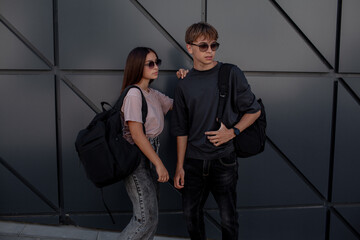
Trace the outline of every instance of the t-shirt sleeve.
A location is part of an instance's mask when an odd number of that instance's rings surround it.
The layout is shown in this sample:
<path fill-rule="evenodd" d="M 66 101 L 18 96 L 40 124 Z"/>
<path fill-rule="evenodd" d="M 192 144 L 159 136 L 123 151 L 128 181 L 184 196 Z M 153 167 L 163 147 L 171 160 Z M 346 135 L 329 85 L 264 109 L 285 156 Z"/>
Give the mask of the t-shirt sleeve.
<path fill-rule="evenodd" d="M 162 108 L 163 113 L 165 114 L 172 108 L 173 104 L 173 99 L 170 98 L 164 94 L 156 90 L 155 90 L 160 103 Z"/>
<path fill-rule="evenodd" d="M 189 131 L 188 126 L 188 113 L 184 97 L 182 91 L 182 90 L 178 85 L 175 90 L 174 101 L 172 117 L 171 124 L 172 134 L 175 136 L 187 136 Z"/>
<path fill-rule="evenodd" d="M 133 88 L 128 91 L 128 92 L 124 99 L 124 101 L 121 110 L 123 112 L 124 116 L 124 121 L 131 121 L 143 123 L 142 118 L 142 110 L 141 112 L 142 104 L 142 99 L 141 95 L 140 90 Z"/>
<path fill-rule="evenodd" d="M 261 109 L 261 105 L 257 102 L 256 97 L 252 91 L 250 86 L 243 72 L 237 67 L 233 67 L 230 74 L 230 78 L 234 81 L 232 81 L 233 86 L 232 87 L 232 91 L 235 91 L 231 94 L 234 96 L 233 102 L 234 100 L 238 112 L 247 113 L 255 113 Z"/>

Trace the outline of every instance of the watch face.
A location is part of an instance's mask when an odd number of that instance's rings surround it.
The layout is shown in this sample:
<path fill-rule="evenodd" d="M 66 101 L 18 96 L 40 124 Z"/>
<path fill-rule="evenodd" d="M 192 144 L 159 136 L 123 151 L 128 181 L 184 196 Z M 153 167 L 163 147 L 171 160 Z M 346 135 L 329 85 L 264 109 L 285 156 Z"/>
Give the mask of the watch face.
<path fill-rule="evenodd" d="M 235 135 L 239 135 L 240 133 L 239 129 L 235 128 L 233 128 L 234 130 Z"/>

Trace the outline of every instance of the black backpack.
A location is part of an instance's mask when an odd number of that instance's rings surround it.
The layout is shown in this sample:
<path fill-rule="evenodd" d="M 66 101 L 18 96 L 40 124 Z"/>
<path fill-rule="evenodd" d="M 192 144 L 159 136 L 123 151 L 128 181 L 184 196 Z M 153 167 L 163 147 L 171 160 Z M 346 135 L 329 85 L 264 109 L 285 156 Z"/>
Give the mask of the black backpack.
<path fill-rule="evenodd" d="M 265 108 L 263 104 L 261 99 L 257 100 L 261 107 L 261 115 L 256 121 L 237 136 L 233 140 L 235 151 L 238 157 L 243 158 L 253 156 L 260 153 L 264 151 L 265 144 L 266 138 L 266 125 L 267 127 Z M 229 92 L 229 80 L 231 68 L 235 65 L 229 64 L 222 64 L 219 71 L 218 84 L 220 94 L 219 103 L 217 114 L 218 119 L 222 118 L 223 113 L 227 98 Z"/>
<path fill-rule="evenodd" d="M 84 168 L 87 176 L 97 187 L 101 188 L 117 182 L 123 179 L 132 173 L 138 167 L 141 157 L 141 152 L 135 144 L 131 144 L 123 138 L 123 126 L 120 115 L 120 110 L 124 99 L 130 88 L 138 88 L 141 93 L 142 99 L 142 119 L 144 124 L 147 116 L 147 103 L 139 87 L 131 85 L 124 90 L 113 107 L 105 111 L 104 104 L 111 105 L 105 102 L 101 103 L 103 111 L 97 114 L 86 128 L 82 130 L 78 133 L 75 145 L 77 153 Z"/>

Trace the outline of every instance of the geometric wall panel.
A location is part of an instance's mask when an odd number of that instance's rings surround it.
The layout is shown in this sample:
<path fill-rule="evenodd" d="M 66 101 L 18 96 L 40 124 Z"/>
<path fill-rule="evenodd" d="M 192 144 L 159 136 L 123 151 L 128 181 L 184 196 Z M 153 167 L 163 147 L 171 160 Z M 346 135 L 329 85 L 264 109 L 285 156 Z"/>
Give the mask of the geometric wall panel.
<path fill-rule="evenodd" d="M 324 239 L 325 229 L 324 218 L 325 220 L 325 213 L 324 209 L 318 208 L 312 209 L 282 209 L 277 211 L 267 210 L 258 210 L 254 211 L 250 210 L 239 211 L 239 239 L 249 240 L 256 239 L 292 239 L 296 240 L 311 239 Z M 215 213 L 211 213 L 212 216 L 219 219 Z M 306 219 L 306 221 L 299 220 L 301 219 Z"/>
<path fill-rule="evenodd" d="M 274 6 L 268 1 L 259 2 L 248 0 L 239 2 L 234 0 L 230 1 L 220 2 L 212 0 L 208 2 L 208 21 L 218 29 L 219 37 L 220 49 L 217 54 L 217 58 L 221 61 L 226 62 L 232 62 L 239 65 L 244 71 L 298 71 L 325 72 L 329 70 L 303 40 L 300 36 L 282 16 Z"/>
<path fill-rule="evenodd" d="M 117 1 L 112 0 L 98 1 L 90 1 L 84 0 L 78 1 L 64 0 L 59 2 L 59 11 L 60 17 L 59 21 L 60 67 L 66 69 L 124 69 L 127 56 L 131 49 L 138 46 L 146 46 L 154 49 L 163 61 L 162 69 L 177 69 L 188 64 L 185 58 L 176 58 L 176 56 L 181 56 L 181 52 L 174 48 L 172 45 L 146 18 L 130 1 Z"/>
<path fill-rule="evenodd" d="M 360 106 L 349 94 L 339 83 L 338 107 L 336 137 L 335 154 L 334 189 L 334 201 L 339 202 L 360 202 L 360 190 L 359 186 L 360 178 L 359 171 L 360 167 L 359 154 L 360 118 Z"/>
<path fill-rule="evenodd" d="M 266 145 L 266 149 L 265 152 L 258 156 L 246 159 L 239 159 L 238 202 L 238 208 L 246 207 L 264 207 L 282 205 L 300 205 L 302 204 L 317 205 L 321 204 L 321 200 L 293 171 L 269 145 Z"/>
<path fill-rule="evenodd" d="M 277 1 L 289 16 L 304 33 L 321 53 L 322 53 L 329 63 L 333 66 L 335 65 L 336 26 L 337 8 L 337 0 L 319 0 L 315 1 L 311 0 L 300 1 L 294 0 L 277 0 Z"/>
<path fill-rule="evenodd" d="M 249 82 L 256 96 L 262 98 L 266 104 L 268 125 L 267 134 L 278 146 L 292 162 L 296 165 L 325 197 L 327 193 L 328 169 L 328 165 L 330 149 L 331 125 L 333 83 L 331 79 L 327 78 L 275 77 L 264 78 L 248 77 Z"/>
<path fill-rule="evenodd" d="M 0 108 L 1 112 L 0 123 L 0 157 L 4 160 L 42 193 L 46 193 L 47 197 L 53 204 L 57 204 L 57 182 L 56 149 L 54 94 L 54 83 L 51 76 L 45 75 L 30 75 L 26 76 L 16 75 L 0 75 Z M 28 212 L 34 211 L 30 206 L 37 207 L 44 202 L 32 201 L 36 196 L 28 198 L 20 197 L 23 194 L 31 194 L 14 187 L 21 184 L 15 178 L 8 179 L 2 178 L 1 196 L 17 196 L 16 201 L 23 202 L 22 206 L 26 208 Z M 10 207 L 15 201 L 8 201 L 9 205 L 7 211 L 21 210 Z M 35 168 L 37 171 L 28 171 Z M 11 181 L 14 185 L 9 184 Z"/>
<path fill-rule="evenodd" d="M 49 69 L 47 65 L 32 52 L 11 32 L 0 22 L 0 53 L 1 51 L 0 58 L 0 68 L 3 69 Z"/>
<path fill-rule="evenodd" d="M 360 80 L 359 76 L 358 78 L 349 78 L 345 77 L 342 79 L 344 79 L 346 83 L 347 83 L 357 96 L 360 97 Z"/>
<path fill-rule="evenodd" d="M 351 240 L 355 240 L 359 239 L 358 237 L 354 236 L 354 234 L 347 228 L 344 225 L 339 218 L 338 219 L 335 215 L 331 214 L 330 236 L 330 238 L 328 239 L 335 240 L 342 239 Z"/>
<path fill-rule="evenodd" d="M 201 21 L 201 7 L 202 1 L 185 0 L 178 2 L 173 2 L 158 0 L 149 1 L 145 0 L 140 0 L 141 3 L 161 25 L 182 47 L 185 51 L 186 47 L 185 38 L 185 32 L 188 26 L 189 26 L 193 23 Z M 191 63 L 190 66 L 186 66 L 191 68 Z M 166 9 L 166 11 L 163 10 Z"/>
<path fill-rule="evenodd" d="M 28 42 L 41 52 L 41 53 L 49 62 L 53 63 L 54 55 L 53 24 L 52 1 L 44 0 L 35 0 L 31 1 L 23 0 L 0 0 L 0 13 L 15 29 L 21 33 Z M 12 57 L 18 57 L 16 61 L 22 61 L 20 53 L 13 53 Z M 3 39 L 1 46 L 5 46 L 10 42 Z M 1 32 L 1 38 L 4 36 Z M 0 51 L 2 54 L 6 52 Z M 17 67 L 21 67 L 21 65 L 17 65 Z M 7 56 L 8 59 L 11 56 Z"/>
<path fill-rule="evenodd" d="M 356 0 L 347 0 L 343 1 L 342 12 L 341 26 L 340 59 L 340 72 L 360 72 L 360 51 L 359 47 L 360 37 L 360 28 L 353 24 L 360 22 L 360 17 L 358 13 L 358 9 L 360 8 L 360 2 Z"/>

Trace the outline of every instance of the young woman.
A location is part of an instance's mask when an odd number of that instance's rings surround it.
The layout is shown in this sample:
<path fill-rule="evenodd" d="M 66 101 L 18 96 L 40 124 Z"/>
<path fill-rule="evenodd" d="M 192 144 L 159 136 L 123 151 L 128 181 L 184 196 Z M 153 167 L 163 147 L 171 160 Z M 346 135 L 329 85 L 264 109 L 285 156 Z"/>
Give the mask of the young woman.
<path fill-rule="evenodd" d="M 164 116 L 168 111 L 172 109 L 173 100 L 156 90 L 149 87 L 150 83 L 158 77 L 159 67 L 161 61 L 154 50 L 144 47 L 137 47 L 130 52 L 128 56 L 125 68 L 122 90 L 131 85 L 137 85 L 141 90 L 145 97 L 147 103 L 148 109 L 145 125 L 145 134 L 143 128 L 141 106 L 142 108 L 142 100 L 140 90 L 136 88 L 130 89 L 125 98 L 121 110 L 122 115 L 124 122 L 124 138 L 130 142 L 136 144 L 143 153 L 141 161 L 137 169 L 129 176 L 125 180 L 126 189 L 133 205 L 133 216 L 126 228 L 121 233 L 120 239 L 153 239 L 155 233 L 157 228 L 158 218 L 158 199 L 159 195 L 158 186 L 159 182 L 167 182 L 169 178 L 168 172 L 158 155 L 159 145 L 160 147 L 158 136 L 162 132 L 164 125 Z"/>

